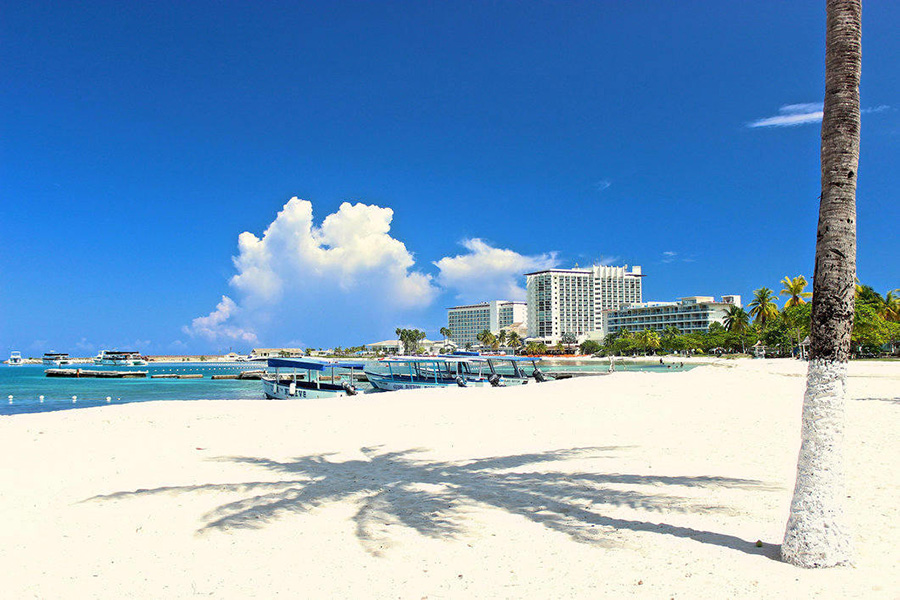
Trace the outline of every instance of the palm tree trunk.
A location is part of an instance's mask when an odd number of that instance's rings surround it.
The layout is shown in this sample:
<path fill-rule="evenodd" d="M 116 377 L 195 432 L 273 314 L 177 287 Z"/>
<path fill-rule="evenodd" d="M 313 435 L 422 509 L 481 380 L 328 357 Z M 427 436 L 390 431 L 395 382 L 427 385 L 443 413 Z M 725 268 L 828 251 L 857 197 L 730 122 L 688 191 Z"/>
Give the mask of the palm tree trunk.
<path fill-rule="evenodd" d="M 842 512 L 844 493 L 842 451 L 846 370 L 849 359 L 854 306 L 854 286 L 856 263 L 856 178 L 859 154 L 860 115 L 859 108 L 859 86 L 861 66 L 861 0 L 827 0 L 826 62 L 826 84 L 821 142 L 821 177 L 822 189 L 817 236 L 812 313 L 810 358 L 802 415 L 801 446 L 798 461 L 797 478 L 782 550 L 783 560 L 802 567 L 828 567 L 849 563 L 851 555 L 850 537 Z"/>

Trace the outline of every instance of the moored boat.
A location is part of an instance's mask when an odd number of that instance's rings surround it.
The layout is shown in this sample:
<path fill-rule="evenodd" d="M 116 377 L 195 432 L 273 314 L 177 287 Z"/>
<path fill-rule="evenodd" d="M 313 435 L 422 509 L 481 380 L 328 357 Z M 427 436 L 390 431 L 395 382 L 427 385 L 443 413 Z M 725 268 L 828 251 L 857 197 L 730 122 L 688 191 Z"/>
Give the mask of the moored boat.
<path fill-rule="evenodd" d="M 274 368 L 274 372 L 263 375 L 262 382 L 265 395 L 270 399 L 298 399 L 336 397 L 357 395 L 358 391 L 355 385 L 356 378 L 364 367 L 363 363 L 326 360 L 271 358 L 267 360 L 267 367 Z M 286 370 L 288 375 L 282 375 L 282 370 Z M 322 374 L 327 371 L 331 372 L 327 376 Z M 298 371 L 306 372 L 298 376 Z"/>
<path fill-rule="evenodd" d="M 7 362 L 9 366 L 20 366 L 24 364 L 24 360 L 23 360 L 19 351 L 12 351 L 9 358 Z"/>
<path fill-rule="evenodd" d="M 68 353 L 62 353 L 50 352 L 44 354 L 42 358 L 42 364 L 52 366 L 59 366 L 72 364 L 71 363 Z"/>
<path fill-rule="evenodd" d="M 146 365 L 147 361 L 141 356 L 139 352 L 133 351 L 112 351 L 102 350 L 93 360 L 94 365 L 117 366 L 139 366 Z"/>
<path fill-rule="evenodd" d="M 485 373 L 486 377 L 500 376 L 500 382 L 493 385 L 507 386 L 527 384 L 531 378 L 538 382 L 543 382 L 547 380 L 547 376 L 539 369 L 536 358 L 524 356 L 490 355 L 483 355 L 476 352 L 458 351 L 450 355 L 444 355 L 448 360 L 457 357 L 486 363 L 488 368 Z"/>
<path fill-rule="evenodd" d="M 373 367 L 367 368 L 365 372 L 369 382 L 377 389 L 388 391 L 456 386 L 467 387 L 465 378 L 451 371 L 450 364 L 446 359 L 438 357 L 393 357 L 379 360 L 377 370 Z"/>

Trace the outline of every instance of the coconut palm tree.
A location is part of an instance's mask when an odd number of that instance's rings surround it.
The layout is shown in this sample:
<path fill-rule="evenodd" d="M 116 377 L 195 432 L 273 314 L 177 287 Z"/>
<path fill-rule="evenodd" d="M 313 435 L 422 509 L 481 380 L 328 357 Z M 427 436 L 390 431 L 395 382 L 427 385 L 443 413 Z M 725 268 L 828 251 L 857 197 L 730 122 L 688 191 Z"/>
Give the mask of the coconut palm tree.
<path fill-rule="evenodd" d="M 748 328 L 750 323 L 750 315 L 741 307 L 735 305 L 731 305 L 728 310 L 723 320 L 723 325 L 727 331 L 740 334 Z"/>
<path fill-rule="evenodd" d="M 881 314 L 882 317 L 889 321 L 896 322 L 900 321 L 900 295 L 898 295 L 900 288 L 887 292 L 884 301 L 884 305 Z"/>
<path fill-rule="evenodd" d="M 447 339 L 451 337 L 452 333 L 450 329 L 447 327 L 441 327 L 439 331 L 439 333 L 443 336 L 444 340 L 444 345 L 446 345 L 447 341 Z"/>
<path fill-rule="evenodd" d="M 508 346 L 513 349 L 513 353 L 516 354 L 516 349 L 522 345 L 522 340 L 518 333 L 514 331 L 510 331 L 508 335 L 507 342 Z"/>
<path fill-rule="evenodd" d="M 659 334 L 655 330 L 645 329 L 637 335 L 637 340 L 642 347 L 648 351 L 653 352 L 661 346 Z"/>
<path fill-rule="evenodd" d="M 812 307 L 810 358 L 802 413 L 801 440 L 796 482 L 781 552 L 783 560 L 802 567 L 828 567 L 849 563 L 851 554 L 850 535 L 842 514 L 844 492 L 842 458 L 844 395 L 854 313 L 854 282 L 856 267 L 856 192 L 860 126 L 859 87 L 861 68 L 861 0 L 827 0 L 825 87 L 821 140 L 821 191 L 815 258 Z"/>
<path fill-rule="evenodd" d="M 496 337 L 496 339 L 498 346 L 504 346 L 506 343 L 508 334 L 506 330 L 501 329 Z"/>
<path fill-rule="evenodd" d="M 779 313 L 778 308 L 774 301 L 775 297 L 774 293 L 770 288 L 763 287 L 754 291 L 754 299 L 749 305 L 750 310 L 749 314 L 754 317 L 754 322 L 764 328 L 767 322 L 771 319 L 777 317 Z"/>
<path fill-rule="evenodd" d="M 790 296 L 785 303 L 783 308 L 789 308 L 796 305 L 805 304 L 804 298 L 808 298 L 812 297 L 812 293 L 803 291 L 808 284 L 804 276 L 800 275 L 794 278 L 784 277 L 781 282 L 784 286 L 780 294 Z"/>

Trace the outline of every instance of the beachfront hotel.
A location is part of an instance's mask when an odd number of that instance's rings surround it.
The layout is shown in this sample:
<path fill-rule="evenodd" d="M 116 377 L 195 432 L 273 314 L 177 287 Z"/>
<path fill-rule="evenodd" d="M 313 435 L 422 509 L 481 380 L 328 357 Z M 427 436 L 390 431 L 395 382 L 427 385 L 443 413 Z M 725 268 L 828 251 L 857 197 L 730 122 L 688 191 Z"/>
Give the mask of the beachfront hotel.
<path fill-rule="evenodd" d="M 642 270 L 639 265 L 629 269 L 627 265 L 623 267 L 607 266 L 594 266 L 588 269 L 550 269 L 526 274 L 528 338 L 556 344 L 563 334 L 571 333 L 581 340 L 593 335 L 597 337 L 602 333 L 605 312 L 642 301 Z"/>
<path fill-rule="evenodd" d="M 670 326 L 674 326 L 682 333 L 708 332 L 711 323 L 722 323 L 731 305 L 741 307 L 741 297 L 737 295 L 725 295 L 719 303 L 712 296 L 695 296 L 682 298 L 676 302 L 651 302 L 622 307 L 606 313 L 603 335 L 619 332 L 624 329 L 634 332 L 646 330 L 660 331 Z"/>
<path fill-rule="evenodd" d="M 482 303 L 452 307 L 448 309 L 448 327 L 451 331 L 450 340 L 460 347 L 464 347 L 468 343 L 477 344 L 476 336 L 484 330 L 488 330 L 497 335 L 502 328 L 525 323 L 527 319 L 526 302 L 496 300 Z"/>

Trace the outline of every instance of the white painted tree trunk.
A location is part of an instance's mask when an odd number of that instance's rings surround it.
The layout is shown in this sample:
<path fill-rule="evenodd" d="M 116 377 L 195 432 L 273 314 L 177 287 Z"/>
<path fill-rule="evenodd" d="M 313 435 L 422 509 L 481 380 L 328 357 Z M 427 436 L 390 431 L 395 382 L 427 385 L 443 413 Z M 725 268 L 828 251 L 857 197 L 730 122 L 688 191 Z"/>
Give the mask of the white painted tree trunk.
<path fill-rule="evenodd" d="M 800 454 L 798 460 L 797 476 L 790 514 L 782 547 L 782 556 L 785 561 L 805 568 L 830 567 L 849 563 L 851 559 L 850 537 L 843 513 L 843 500 L 845 495 L 842 452 L 843 438 L 846 362 L 816 359 L 809 361 L 806 392 L 803 405 Z"/>

